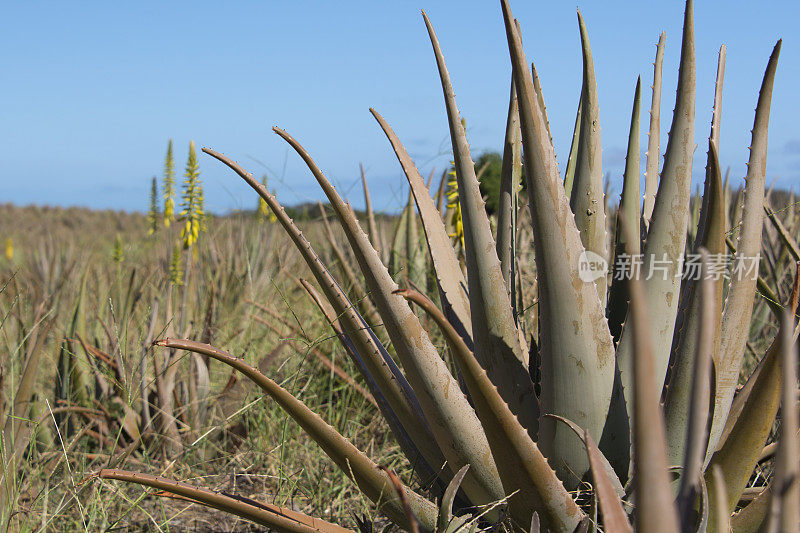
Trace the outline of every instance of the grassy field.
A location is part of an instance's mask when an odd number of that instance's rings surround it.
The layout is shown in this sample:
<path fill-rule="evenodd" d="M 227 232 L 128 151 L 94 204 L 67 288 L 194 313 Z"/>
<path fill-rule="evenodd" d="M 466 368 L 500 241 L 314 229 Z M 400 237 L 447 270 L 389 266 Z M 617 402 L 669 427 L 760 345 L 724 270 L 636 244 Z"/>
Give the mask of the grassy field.
<path fill-rule="evenodd" d="M 13 257 L 2 261 L 2 408 L 31 435 L 8 498 L 16 513 L 9 519 L 15 530 L 252 530 L 242 521 L 180 501 L 154 498 L 138 486 L 86 478 L 108 464 L 166 476 L 276 504 L 351 525 L 359 513 L 371 515 L 372 509 L 311 440 L 276 405 L 219 363 L 194 359 L 185 353 L 175 353 L 169 367 L 175 368 L 174 415 L 176 433 L 164 438 L 154 366 L 168 350 L 150 347 L 152 340 L 170 335 L 210 341 L 256 364 L 380 462 L 402 473 L 408 468 L 372 404 L 334 372 L 331 366 L 359 379 L 322 316 L 296 281 L 309 273 L 279 227 L 249 214 L 207 219 L 208 230 L 191 250 L 180 251 L 182 285 L 170 282 L 176 227 L 148 236 L 145 215 L 5 205 L 0 208 L 0 233 L 12 241 Z M 32 402 L 14 402 L 15 394 L 27 360 L 36 362 Z M 304 224 L 308 237 L 322 245 L 321 223 L 313 218 Z M 143 417 L 142 389 L 149 400 L 149 422 Z"/>
<path fill-rule="evenodd" d="M 140 486 L 92 478 L 92 473 L 109 466 L 150 473 L 289 508 L 354 528 L 361 517 L 383 523 L 375 508 L 275 403 L 220 363 L 183 352 L 150 346 L 154 339 L 175 336 L 210 342 L 259 367 L 341 432 L 378 463 L 387 465 L 413 486 L 412 467 L 390 435 L 360 377 L 316 307 L 297 282 L 310 273 L 279 226 L 251 212 L 205 219 L 207 230 L 189 251 L 174 247 L 179 231 L 174 224 L 148 236 L 146 216 L 119 212 L 1 205 L 0 234 L 7 238 L 7 256 L 2 262 L 2 405 L 5 423 L 4 454 L 10 455 L 8 443 L 23 442 L 13 484 L 7 484 L 8 524 L 14 530 L 72 531 L 76 530 L 253 531 L 259 528 L 236 517 L 189 503 L 179 498 L 161 498 Z M 776 332 L 776 323 L 762 295 L 758 297 L 743 374 L 747 375 Z M 301 227 L 329 265 L 340 266 L 322 223 L 305 209 Z M 774 281 L 781 298 L 789 292 L 792 275 L 785 252 L 766 261 L 761 274 Z M 791 225 L 798 214 L 788 195 L 776 193 L 780 216 Z M 17 397 L 31 361 L 35 366 L 30 402 Z M 172 372 L 174 386 L 169 403 L 160 396 L 164 378 Z M 386 216 L 377 223 L 391 236 L 398 221 Z M 778 238 L 767 230 L 764 242 Z M 360 297 L 345 283 L 355 302 Z M 397 274 L 403 284 L 407 269 Z M 521 277 L 535 274 L 523 268 Z"/>

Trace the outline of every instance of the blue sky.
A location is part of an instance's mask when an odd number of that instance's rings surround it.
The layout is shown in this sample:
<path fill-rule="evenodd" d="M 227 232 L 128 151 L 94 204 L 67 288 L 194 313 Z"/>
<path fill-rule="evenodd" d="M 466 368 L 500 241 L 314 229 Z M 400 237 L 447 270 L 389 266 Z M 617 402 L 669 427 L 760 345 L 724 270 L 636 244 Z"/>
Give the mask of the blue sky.
<path fill-rule="evenodd" d="M 406 183 L 389 145 L 367 108 L 374 107 L 389 121 L 424 173 L 447 166 L 450 148 L 440 85 L 420 9 L 425 8 L 439 36 L 474 153 L 501 149 L 511 71 L 499 1 L 412 1 L 384 2 L 6 2 L 0 26 L 0 63 L 3 73 L 0 113 L 0 202 L 146 210 L 150 177 L 161 176 L 167 140 L 175 139 L 177 170 L 182 173 L 190 139 L 230 155 L 258 175 L 266 172 L 280 199 L 288 204 L 319 199 L 322 193 L 299 158 L 270 128 L 278 124 L 305 145 L 322 169 L 358 206 L 362 205 L 357 164 L 364 162 L 376 209 L 395 210 L 402 202 Z M 720 159 L 736 181 L 745 174 L 753 111 L 766 62 L 777 38 L 784 37 L 772 106 L 767 179 L 789 189 L 800 179 L 800 115 L 791 95 L 800 82 L 800 51 L 796 28 L 800 7 L 796 0 L 766 2 L 700 0 L 695 9 L 697 44 L 697 115 L 695 176 L 702 176 L 719 44 L 728 45 Z M 587 23 L 598 81 L 604 165 L 618 194 L 636 76 L 643 76 L 643 106 L 649 107 L 655 44 L 661 31 L 667 31 L 662 112 L 662 154 L 674 104 L 683 2 L 626 1 L 579 2 Z M 522 26 L 526 53 L 539 70 L 554 138 L 563 173 L 580 89 L 581 59 L 574 3 L 515 1 L 511 5 Z M 204 155 L 200 160 L 207 204 L 215 212 L 255 206 L 254 193 L 234 174 Z M 642 147 L 646 146 L 646 116 L 643 112 Z"/>

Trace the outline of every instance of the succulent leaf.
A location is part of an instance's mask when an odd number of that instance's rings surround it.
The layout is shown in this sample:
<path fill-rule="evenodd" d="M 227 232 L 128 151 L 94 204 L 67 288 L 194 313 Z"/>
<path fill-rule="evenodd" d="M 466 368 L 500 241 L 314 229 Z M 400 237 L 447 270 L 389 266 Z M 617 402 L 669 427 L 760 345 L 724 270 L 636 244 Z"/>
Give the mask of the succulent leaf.
<path fill-rule="evenodd" d="M 595 458 L 597 464 L 603 468 L 607 479 L 616 493 L 621 499 L 625 494 L 625 490 L 617 475 L 604 455 L 598 449 L 598 453 Z M 552 418 L 561 422 L 568 426 L 581 440 L 587 447 L 586 432 L 575 423 L 563 417 L 548 414 L 547 417 Z"/>
<path fill-rule="evenodd" d="M 236 163 L 222 154 L 204 148 L 203 151 L 227 165 L 250 185 L 269 205 L 305 260 L 345 328 L 350 334 L 358 353 L 394 412 L 430 465 L 439 467 L 435 460 L 442 454 L 432 437 L 426 420 L 418 406 L 418 400 L 402 374 L 394 370 L 388 354 L 349 301 L 303 235 L 269 191 Z"/>
<path fill-rule="evenodd" d="M 711 127 L 709 138 L 709 143 L 714 144 L 718 156 L 720 149 L 720 135 L 722 112 L 722 97 L 726 59 L 726 46 L 722 44 L 719 51 L 717 71 Z M 708 216 L 711 215 L 707 207 L 710 197 L 709 190 L 711 183 L 706 178 L 702 198 L 702 204 L 695 243 L 701 240 L 705 234 L 708 223 Z M 709 154 L 706 166 L 706 177 L 710 172 L 715 171 L 711 168 L 712 162 Z M 722 217 L 723 232 L 727 232 L 727 227 L 725 219 L 725 213 L 726 209 L 723 207 Z M 722 196 L 722 202 L 726 207 L 725 200 L 725 194 L 723 189 Z M 720 169 L 720 188 L 723 188 L 721 174 Z M 719 167 L 719 161 L 717 156 L 717 164 Z"/>
<path fill-rule="evenodd" d="M 185 350 L 208 356 L 232 367 L 250 379 L 281 406 L 327 454 L 348 477 L 352 477 L 361 490 L 374 502 L 381 504 L 383 510 L 402 527 L 408 527 L 404 506 L 393 489 L 393 485 L 388 475 L 373 462 L 360 450 L 302 402 L 272 380 L 244 361 L 212 346 L 184 339 L 164 339 L 156 342 L 158 346 Z M 406 488 L 406 497 L 416 517 L 428 531 L 432 531 L 435 526 L 437 512 L 434 504 L 411 490 Z"/>
<path fill-rule="evenodd" d="M 581 100 L 581 113 L 580 130 L 573 186 L 571 190 L 570 207 L 575 216 L 575 222 L 580 232 L 582 242 L 586 250 L 608 261 L 608 240 L 606 232 L 606 220 L 604 204 L 602 158 L 598 97 L 593 60 L 586 27 L 582 16 L 578 10 L 578 16 L 583 58 L 583 84 Z M 601 304 L 605 306 L 606 298 L 607 276 L 598 276 L 595 281 Z"/>
<path fill-rule="evenodd" d="M 537 446 L 503 399 L 485 371 L 460 337 L 428 298 L 414 291 L 397 291 L 397 293 L 419 305 L 437 324 L 443 333 L 460 368 L 465 382 L 475 405 L 476 411 L 486 432 L 508 498 L 510 516 L 519 524 L 529 524 L 535 512 L 539 512 L 544 527 L 556 531 L 573 531 L 584 516 Z"/>
<path fill-rule="evenodd" d="M 389 255 L 389 265 L 390 273 L 395 276 L 399 276 L 400 272 L 406 267 L 407 257 L 405 250 L 406 244 L 406 236 L 411 208 L 410 199 L 402 211 L 397 224 L 392 242 L 392 246 Z"/>
<path fill-rule="evenodd" d="M 615 370 L 612 340 L 594 282 L 583 282 L 579 275 L 581 257 L 585 252 L 560 177 L 553 148 L 522 46 L 522 42 L 507 0 L 502 0 L 502 7 L 518 98 L 530 213 L 533 227 L 536 269 L 538 274 L 540 338 L 542 369 L 541 413 L 560 415 L 573 421 L 598 440 L 606 420 Z M 553 420 L 543 419 L 540 424 L 539 445 L 568 487 L 574 487 L 589 467 L 583 443 L 570 430 Z"/>
<path fill-rule="evenodd" d="M 652 316 L 641 280 L 634 277 L 629 280 L 630 304 L 629 313 L 631 337 L 634 343 L 633 374 L 633 387 L 631 391 L 634 466 L 633 481 L 636 498 L 636 527 L 638 531 L 657 532 L 679 532 L 678 516 L 670 485 L 664 423 L 659 403 L 659 392 L 655 385 L 656 375 L 653 342 L 649 326 Z M 636 236 L 635 230 L 623 224 L 622 229 L 627 232 L 626 241 L 631 242 Z"/>
<path fill-rule="evenodd" d="M 453 504 L 458 490 L 470 465 L 464 465 L 455 475 L 448 485 L 439 504 L 439 513 L 437 518 L 436 533 L 446 533 L 452 529 L 453 524 Z"/>
<path fill-rule="evenodd" d="M 702 427 L 690 426 L 690 413 L 696 406 L 693 393 L 699 363 L 709 357 L 716 361 L 721 339 L 721 309 L 723 295 L 724 277 L 719 267 L 725 267 L 726 261 L 723 191 L 716 145 L 709 139 L 709 162 L 706 188 L 708 196 L 704 217 L 708 222 L 704 236 L 700 237 L 701 246 L 708 252 L 707 263 L 698 265 L 692 259 L 699 256 L 694 254 L 684 266 L 687 273 L 683 293 L 683 311 L 676 328 L 669 383 L 666 394 L 665 413 L 670 464 L 685 465 L 687 460 L 687 427 L 691 427 L 696 439 L 702 437 L 703 463 L 706 455 L 706 438 L 707 430 L 705 422 L 710 407 L 701 407 L 699 417 L 703 419 Z M 705 281 L 711 281 L 712 289 L 706 292 Z M 710 378 L 701 386 L 710 386 Z M 707 401 L 708 394 L 702 400 Z M 697 465 L 698 472 L 702 465 Z"/>
<path fill-rule="evenodd" d="M 719 516 L 733 512 L 748 482 L 772 427 L 780 404 L 782 375 L 783 371 L 781 355 L 783 337 L 779 332 L 779 337 L 773 343 L 749 379 L 748 384 L 742 392 L 746 396 L 740 412 L 727 437 L 713 455 L 706 472 L 706 481 L 713 491 L 713 470 L 715 465 L 720 467 L 728 495 L 727 508 L 711 508 L 710 524 L 714 526 Z"/>
<path fill-rule="evenodd" d="M 720 315 L 722 275 L 717 282 L 710 275 L 710 255 L 705 248 L 701 248 L 701 263 L 700 280 L 693 284 L 690 305 L 690 323 L 693 327 L 688 333 L 699 330 L 695 333 L 683 336 L 685 345 L 690 337 L 695 345 L 692 353 L 683 353 L 678 356 L 682 359 L 678 364 L 683 369 L 691 359 L 692 367 L 691 384 L 689 390 L 682 391 L 687 400 L 677 399 L 682 381 L 675 380 L 675 387 L 670 383 L 665 414 L 667 425 L 667 441 L 670 463 L 683 465 L 678 498 L 678 504 L 684 531 L 692 529 L 695 501 L 700 496 L 703 482 L 702 468 L 706 450 L 711 388 L 711 372 L 715 350 L 719 343 Z M 670 424 L 675 420 L 682 420 L 683 424 L 680 429 Z M 685 404 L 685 412 L 671 406 L 679 405 L 683 408 Z M 703 511 L 708 513 L 708 505 L 703 505 Z M 683 436 L 683 443 L 677 440 Z M 711 142 L 711 150 L 716 151 Z M 719 222 L 725 222 L 720 216 Z M 673 415 L 679 411 L 679 416 Z"/>
<path fill-rule="evenodd" d="M 380 324 L 382 320 L 370 298 L 363 288 L 361 281 L 356 275 L 351 266 L 349 261 L 344 255 L 333 234 L 324 206 L 320 202 L 318 205 L 323 223 L 326 237 L 344 275 L 352 289 L 352 293 L 368 321 L 372 325 Z M 270 213 L 274 214 L 270 209 Z"/>
<path fill-rule="evenodd" d="M 540 107 L 548 134 L 552 144 L 552 135 L 545 105 L 543 92 L 535 65 L 532 61 L 531 66 L 531 72 L 534 90 Z M 515 19 L 515 24 L 519 33 L 521 33 L 521 30 L 519 21 Z"/>
<path fill-rule="evenodd" d="M 472 327 L 466 281 L 462 273 L 458 260 L 443 222 L 425 185 L 419 172 L 399 139 L 384 118 L 374 108 L 370 110 L 389 140 L 408 180 L 418 208 L 424 229 L 429 252 L 431 256 L 445 315 L 464 338 L 468 345 L 472 347 Z"/>
<path fill-rule="evenodd" d="M 233 514 L 283 533 L 353 533 L 352 531 L 329 522 L 300 513 L 296 511 L 249 499 L 193 486 L 182 482 L 143 473 L 114 469 L 104 469 L 97 473 L 98 478 L 119 480 L 151 487 L 163 491 L 155 494 L 168 497 L 178 496 L 192 502 L 197 503 Z"/>
<path fill-rule="evenodd" d="M 501 264 L 501 269 L 517 324 L 519 311 L 516 307 L 516 246 L 518 195 L 522 175 L 522 149 L 516 88 L 512 76 L 501 172 L 500 194 L 498 205 L 496 244 L 497 254 Z"/>
<path fill-rule="evenodd" d="M 645 190 L 642 211 L 642 221 L 645 229 L 649 227 L 655 202 L 655 196 L 658 188 L 660 148 L 660 118 L 663 60 L 665 45 L 666 33 L 662 32 L 658 41 L 654 66 L 654 79 L 652 87 L 652 99 L 651 103 L 645 178 Z"/>
<path fill-rule="evenodd" d="M 528 352 L 523 349 L 508 295 L 505 288 L 501 267 L 468 145 L 465 129 L 460 119 L 452 86 L 441 49 L 430 21 L 422 12 L 433 47 L 441 80 L 450 129 L 464 227 L 468 290 L 469 294 L 475 355 L 509 406 L 533 438 L 538 432 L 538 404 L 528 372 Z"/>
<path fill-rule="evenodd" d="M 685 248 L 691 186 L 691 174 L 694 145 L 695 87 L 695 64 L 693 6 L 692 0 L 687 0 L 686 4 L 676 103 L 662 174 L 655 201 L 653 215 L 643 251 L 641 273 L 648 278 L 643 288 L 650 319 L 648 323 L 654 351 L 654 384 L 657 394 L 661 393 L 668 366 L 674 328 L 677 316 L 680 284 L 680 271 Z M 623 478 L 627 469 L 626 447 L 622 444 L 626 438 L 624 419 L 619 413 L 621 400 L 625 402 L 628 418 L 632 418 L 631 392 L 634 388 L 632 362 L 634 358 L 634 340 L 623 329 L 616 352 L 622 393 L 617 390 L 611 408 L 610 425 L 603 440 L 616 443 L 610 448 L 604 447 L 605 442 L 601 441 L 600 447 Z"/>
<path fill-rule="evenodd" d="M 608 531 L 624 533 L 628 532 L 632 533 L 633 529 L 629 522 L 620 498 L 612 483 L 602 462 L 602 455 L 589 434 L 585 433 L 584 437 L 594 483 L 594 489 L 602 512 L 604 528 Z"/>
<path fill-rule="evenodd" d="M 409 191 L 409 215 L 407 220 L 406 233 L 407 277 L 409 283 L 415 286 L 426 286 L 426 258 L 425 249 L 420 245 L 419 238 L 418 217 L 413 200 L 413 193 Z"/>
<path fill-rule="evenodd" d="M 578 104 L 571 145 L 565 172 L 564 187 L 567 198 L 571 198 L 572 191 L 574 184 L 574 179 L 577 162 L 577 154 L 580 141 L 580 131 L 582 122 L 583 102 L 583 91 L 581 91 Z"/>
<path fill-rule="evenodd" d="M 797 343 L 793 337 L 794 321 L 792 315 L 786 311 L 782 317 L 781 338 L 781 352 L 783 371 L 781 419 L 781 433 L 776 458 L 773 484 L 781 489 L 773 497 L 772 508 L 771 518 L 779 531 L 790 531 L 800 526 L 800 443 L 798 439 L 798 419 L 797 402 L 798 398 Z M 775 510 L 780 514 L 775 517 Z"/>
<path fill-rule="evenodd" d="M 775 213 L 770 206 L 765 203 L 764 210 L 767 216 L 785 247 L 797 263 L 800 262 L 800 248 L 797 243 L 797 242 Z"/>
<path fill-rule="evenodd" d="M 365 200 L 365 207 L 367 214 L 367 219 L 370 239 L 373 246 L 380 255 L 382 252 L 383 246 L 380 242 L 380 235 L 378 231 L 370 194 L 368 188 L 363 164 L 360 164 L 359 166 Z"/>
<path fill-rule="evenodd" d="M 438 466 L 446 463 L 440 452 L 432 459 L 426 457 L 419 449 L 387 401 L 385 396 L 366 367 L 351 338 L 342 328 L 329 305 L 309 282 L 301 280 L 302 285 L 323 314 L 342 345 L 356 364 L 365 380 L 371 392 L 371 396 L 384 417 L 392 432 L 405 455 L 414 466 L 419 478 L 426 482 L 437 477 Z M 402 378 L 399 372 L 395 373 L 393 368 L 393 374 Z M 437 469 L 431 468 L 431 463 L 437 465 Z M 447 468 L 444 473 L 448 472 Z"/>
<path fill-rule="evenodd" d="M 486 440 L 486 436 L 475 413 L 463 395 L 451 392 L 459 390 L 458 385 L 407 302 L 402 297 L 392 294 L 397 287 L 352 213 L 309 155 L 295 139 L 279 128 L 273 129 L 292 146 L 305 162 L 329 199 L 339 219 L 364 276 L 371 295 L 383 319 L 383 323 L 401 362 L 407 378 L 419 400 L 437 443 L 454 471 L 469 463 L 471 467 L 464 481 L 464 490 L 474 504 L 482 504 L 498 500 L 503 496 L 500 480 Z"/>
<path fill-rule="evenodd" d="M 732 278 L 723 310 L 721 341 L 716 371 L 715 402 L 706 463 L 717 448 L 730 411 L 741 368 L 753 305 L 757 281 L 753 276 L 739 275 Z M 764 199 L 769 115 L 774 81 L 781 44 L 780 39 L 772 51 L 760 90 L 756 111 L 748 167 L 740 233 L 734 263 L 752 260 L 760 255 L 763 222 L 762 217 Z M 736 491 L 729 487 L 730 492 Z"/>
<path fill-rule="evenodd" d="M 639 148 L 640 126 L 640 87 L 641 81 L 638 77 L 635 92 L 629 134 L 622 194 L 616 218 L 624 217 L 629 227 L 635 227 L 639 224 L 640 214 L 639 192 L 640 188 L 640 161 Z M 621 221 L 617 220 L 616 224 L 614 253 L 612 265 L 612 283 L 609 293 L 607 308 L 607 313 L 610 331 L 615 341 L 618 341 L 627 312 L 628 302 L 627 286 L 624 282 L 625 272 L 620 268 L 623 263 L 617 260 L 623 258 L 629 248 L 634 256 L 640 254 L 640 240 L 638 236 L 633 243 L 625 243 L 623 239 L 623 233 L 620 227 Z"/>

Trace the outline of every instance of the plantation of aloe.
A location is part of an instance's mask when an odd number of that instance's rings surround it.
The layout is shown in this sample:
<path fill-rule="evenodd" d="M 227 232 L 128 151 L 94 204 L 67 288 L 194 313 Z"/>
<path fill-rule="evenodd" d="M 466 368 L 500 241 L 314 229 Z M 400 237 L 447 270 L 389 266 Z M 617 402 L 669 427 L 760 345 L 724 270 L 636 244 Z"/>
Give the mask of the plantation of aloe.
<path fill-rule="evenodd" d="M 577 13 L 582 57 L 582 87 L 551 87 L 580 94 L 570 152 L 556 154 L 542 85 L 522 35 L 543 21 L 516 21 L 508 0 L 500 1 L 511 69 L 502 153 L 493 159 L 473 152 L 447 64 L 448 44 L 437 39 L 435 21 L 422 12 L 444 98 L 453 164 L 438 176 L 424 177 L 381 109 L 369 109 L 404 174 L 404 209 L 385 214 L 372 209 L 368 171 L 360 169 L 365 211 L 356 211 L 327 178 L 313 146 L 293 137 L 290 123 L 272 129 L 326 194 L 327 203 L 303 211 L 283 205 L 265 177 L 211 146 L 190 145 L 184 173 L 175 169 L 183 148 L 169 142 L 162 177 L 152 179 L 149 216 L 130 215 L 113 223 L 104 213 L 20 212 L 0 205 L 0 228 L 15 224 L 21 237 L 6 240 L 0 308 L 6 356 L 2 360 L 2 522 L 9 530 L 39 530 L 366 531 L 742 532 L 800 530 L 800 421 L 798 417 L 798 307 L 800 303 L 800 211 L 793 194 L 768 186 L 767 155 L 771 104 L 781 48 L 779 39 L 759 76 L 750 146 L 739 146 L 739 160 L 720 162 L 726 47 L 720 47 L 714 94 L 698 94 L 693 0 L 685 1 L 676 93 L 662 95 L 665 39 L 661 34 L 647 79 L 631 79 L 630 107 L 606 112 L 631 117 L 621 194 L 607 191 L 601 139 L 601 117 L 589 22 Z M 206 210 L 200 169 L 217 165 L 253 189 L 253 210 L 217 218 Z M 704 156 L 705 175 L 695 190 L 691 164 Z M 728 163 L 747 172 L 741 187 L 724 170 Z M 492 160 L 499 168 L 499 180 L 486 180 Z M 694 129 L 709 108 L 707 132 Z M 671 121 L 668 138 L 660 138 L 661 120 Z M 662 115 L 662 96 L 675 110 Z M 57 230 L 41 231 L 44 218 Z"/>

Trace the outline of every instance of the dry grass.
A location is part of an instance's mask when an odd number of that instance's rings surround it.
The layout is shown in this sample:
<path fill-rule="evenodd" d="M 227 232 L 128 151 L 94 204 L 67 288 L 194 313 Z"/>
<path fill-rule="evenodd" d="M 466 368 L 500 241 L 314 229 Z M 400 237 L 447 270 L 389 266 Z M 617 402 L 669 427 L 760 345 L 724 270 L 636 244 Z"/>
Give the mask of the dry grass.
<path fill-rule="evenodd" d="M 115 416 L 114 407 L 93 399 L 99 388 L 92 376 L 95 368 L 134 411 L 140 410 L 139 371 L 142 356 L 152 360 L 153 351 L 142 351 L 154 302 L 159 299 L 154 338 L 163 336 L 182 322 L 189 338 L 207 337 L 232 352 L 256 363 L 285 339 L 291 340 L 269 364 L 269 374 L 373 457 L 408 476 L 402 457 L 372 405 L 318 362 L 311 349 L 319 349 L 352 376 L 357 376 L 334 337 L 294 279 L 307 276 L 305 266 L 277 228 L 246 214 L 209 220 L 209 230 L 195 251 L 184 252 L 183 259 L 190 262 L 187 285 L 172 292 L 172 315 L 165 314 L 169 260 L 176 232 L 163 232 L 147 238 L 144 215 L 57 208 L 20 208 L 0 205 L 0 234 L 14 239 L 14 259 L 0 263 L 1 284 L 7 284 L 0 297 L 3 349 L 3 406 L 7 409 L 26 354 L 25 334 L 33 328 L 34 308 L 43 301 L 47 312 L 39 327 L 47 324 L 33 405 L 22 416 L 35 421 L 35 435 L 20 470 L 12 528 L 22 530 L 97 530 L 252 531 L 252 524 L 180 501 L 154 497 L 138 486 L 87 478 L 132 442 L 134 450 L 117 466 L 154 473 L 284 506 L 354 526 L 354 515 L 373 512 L 351 483 L 278 407 L 246 385 L 237 407 L 226 419 L 220 407 L 225 398 L 219 396 L 231 379 L 231 370 L 213 362 L 208 365 L 211 383 L 207 414 L 198 425 L 181 424 L 182 453 L 165 453 L 155 436 L 146 436 L 138 447 L 124 431 L 109 423 L 105 436 L 79 414 L 60 420 L 58 429 L 49 410 L 65 404 L 54 393 L 60 349 L 69 332 L 82 278 L 86 280 L 76 335 L 108 355 L 115 352 L 129 371 L 129 382 L 115 383 L 113 373 L 73 343 L 69 356 L 83 375 L 88 396 L 81 402 Z M 320 225 L 312 220 L 303 224 L 311 240 L 323 247 Z M 111 260 L 117 234 L 123 244 L 123 262 Z M 188 355 L 179 359 L 178 381 L 190 372 Z M 276 316 L 269 316 L 248 301 L 266 305 Z M 153 387 L 153 364 L 145 372 L 145 381 Z M 214 310 L 208 319 L 208 299 L 213 286 Z M 251 318 L 254 313 L 269 321 L 275 330 Z"/>
<path fill-rule="evenodd" d="M 25 361 L 33 349 L 42 350 L 33 401 L 14 416 L 28 421 L 34 433 L 17 475 L 8 527 L 22 531 L 255 531 L 259 528 L 238 518 L 175 499 L 158 498 L 140 486 L 91 478 L 91 474 L 109 465 L 160 475 L 286 507 L 354 528 L 362 514 L 383 524 L 371 505 L 321 451 L 280 408 L 246 384 L 231 396 L 232 373 L 226 366 L 209 362 L 210 390 L 202 417 L 191 419 L 198 400 L 188 388 L 193 375 L 189 355 L 178 358 L 179 437 L 184 449 L 178 452 L 165 446 L 155 422 L 148 427 L 137 421 L 146 434 L 139 443 L 119 424 L 125 404 L 135 412 L 141 411 L 141 360 L 150 361 L 143 375 L 155 410 L 154 350 L 147 345 L 149 324 L 155 315 L 152 339 L 170 335 L 205 339 L 255 364 L 270 353 L 268 373 L 380 464 L 386 464 L 411 484 L 412 470 L 374 406 L 320 363 L 314 354 L 317 349 L 360 382 L 360 377 L 307 295 L 298 287 L 297 279 L 310 276 L 303 262 L 278 226 L 263 222 L 248 213 L 208 219 L 208 231 L 195 249 L 182 253 L 187 285 L 169 289 L 169 268 L 177 227 L 147 238 L 144 215 L 75 209 L 4 206 L 0 206 L 0 235 L 14 241 L 14 259 L 0 259 L 0 367 L 2 374 L 0 408 L 8 413 Z M 83 397 L 58 395 L 59 361 L 65 338 L 78 337 L 126 367 L 122 380 L 74 341 L 69 347 L 67 357 L 83 377 Z M 758 296 L 744 375 L 776 334 L 776 322 L 762 298 Z M 337 263 L 318 219 L 302 220 L 303 231 L 329 266 Z M 783 266 L 777 276 L 763 267 L 762 274 L 785 295 L 794 272 Z M 107 412 L 103 428 L 91 415 L 53 415 L 68 405 Z M 101 379 L 111 384 L 122 403 L 111 403 L 99 393 Z M 528 234 L 522 231 L 519 256 L 527 259 L 532 252 Z M 117 236 L 122 244 L 123 261 L 112 259 Z M 524 277 L 533 280 L 532 261 L 522 261 Z M 379 220 L 391 236 L 393 219 Z M 781 255 L 779 265 L 791 263 Z M 119 462 L 122 449 L 130 452 Z"/>

